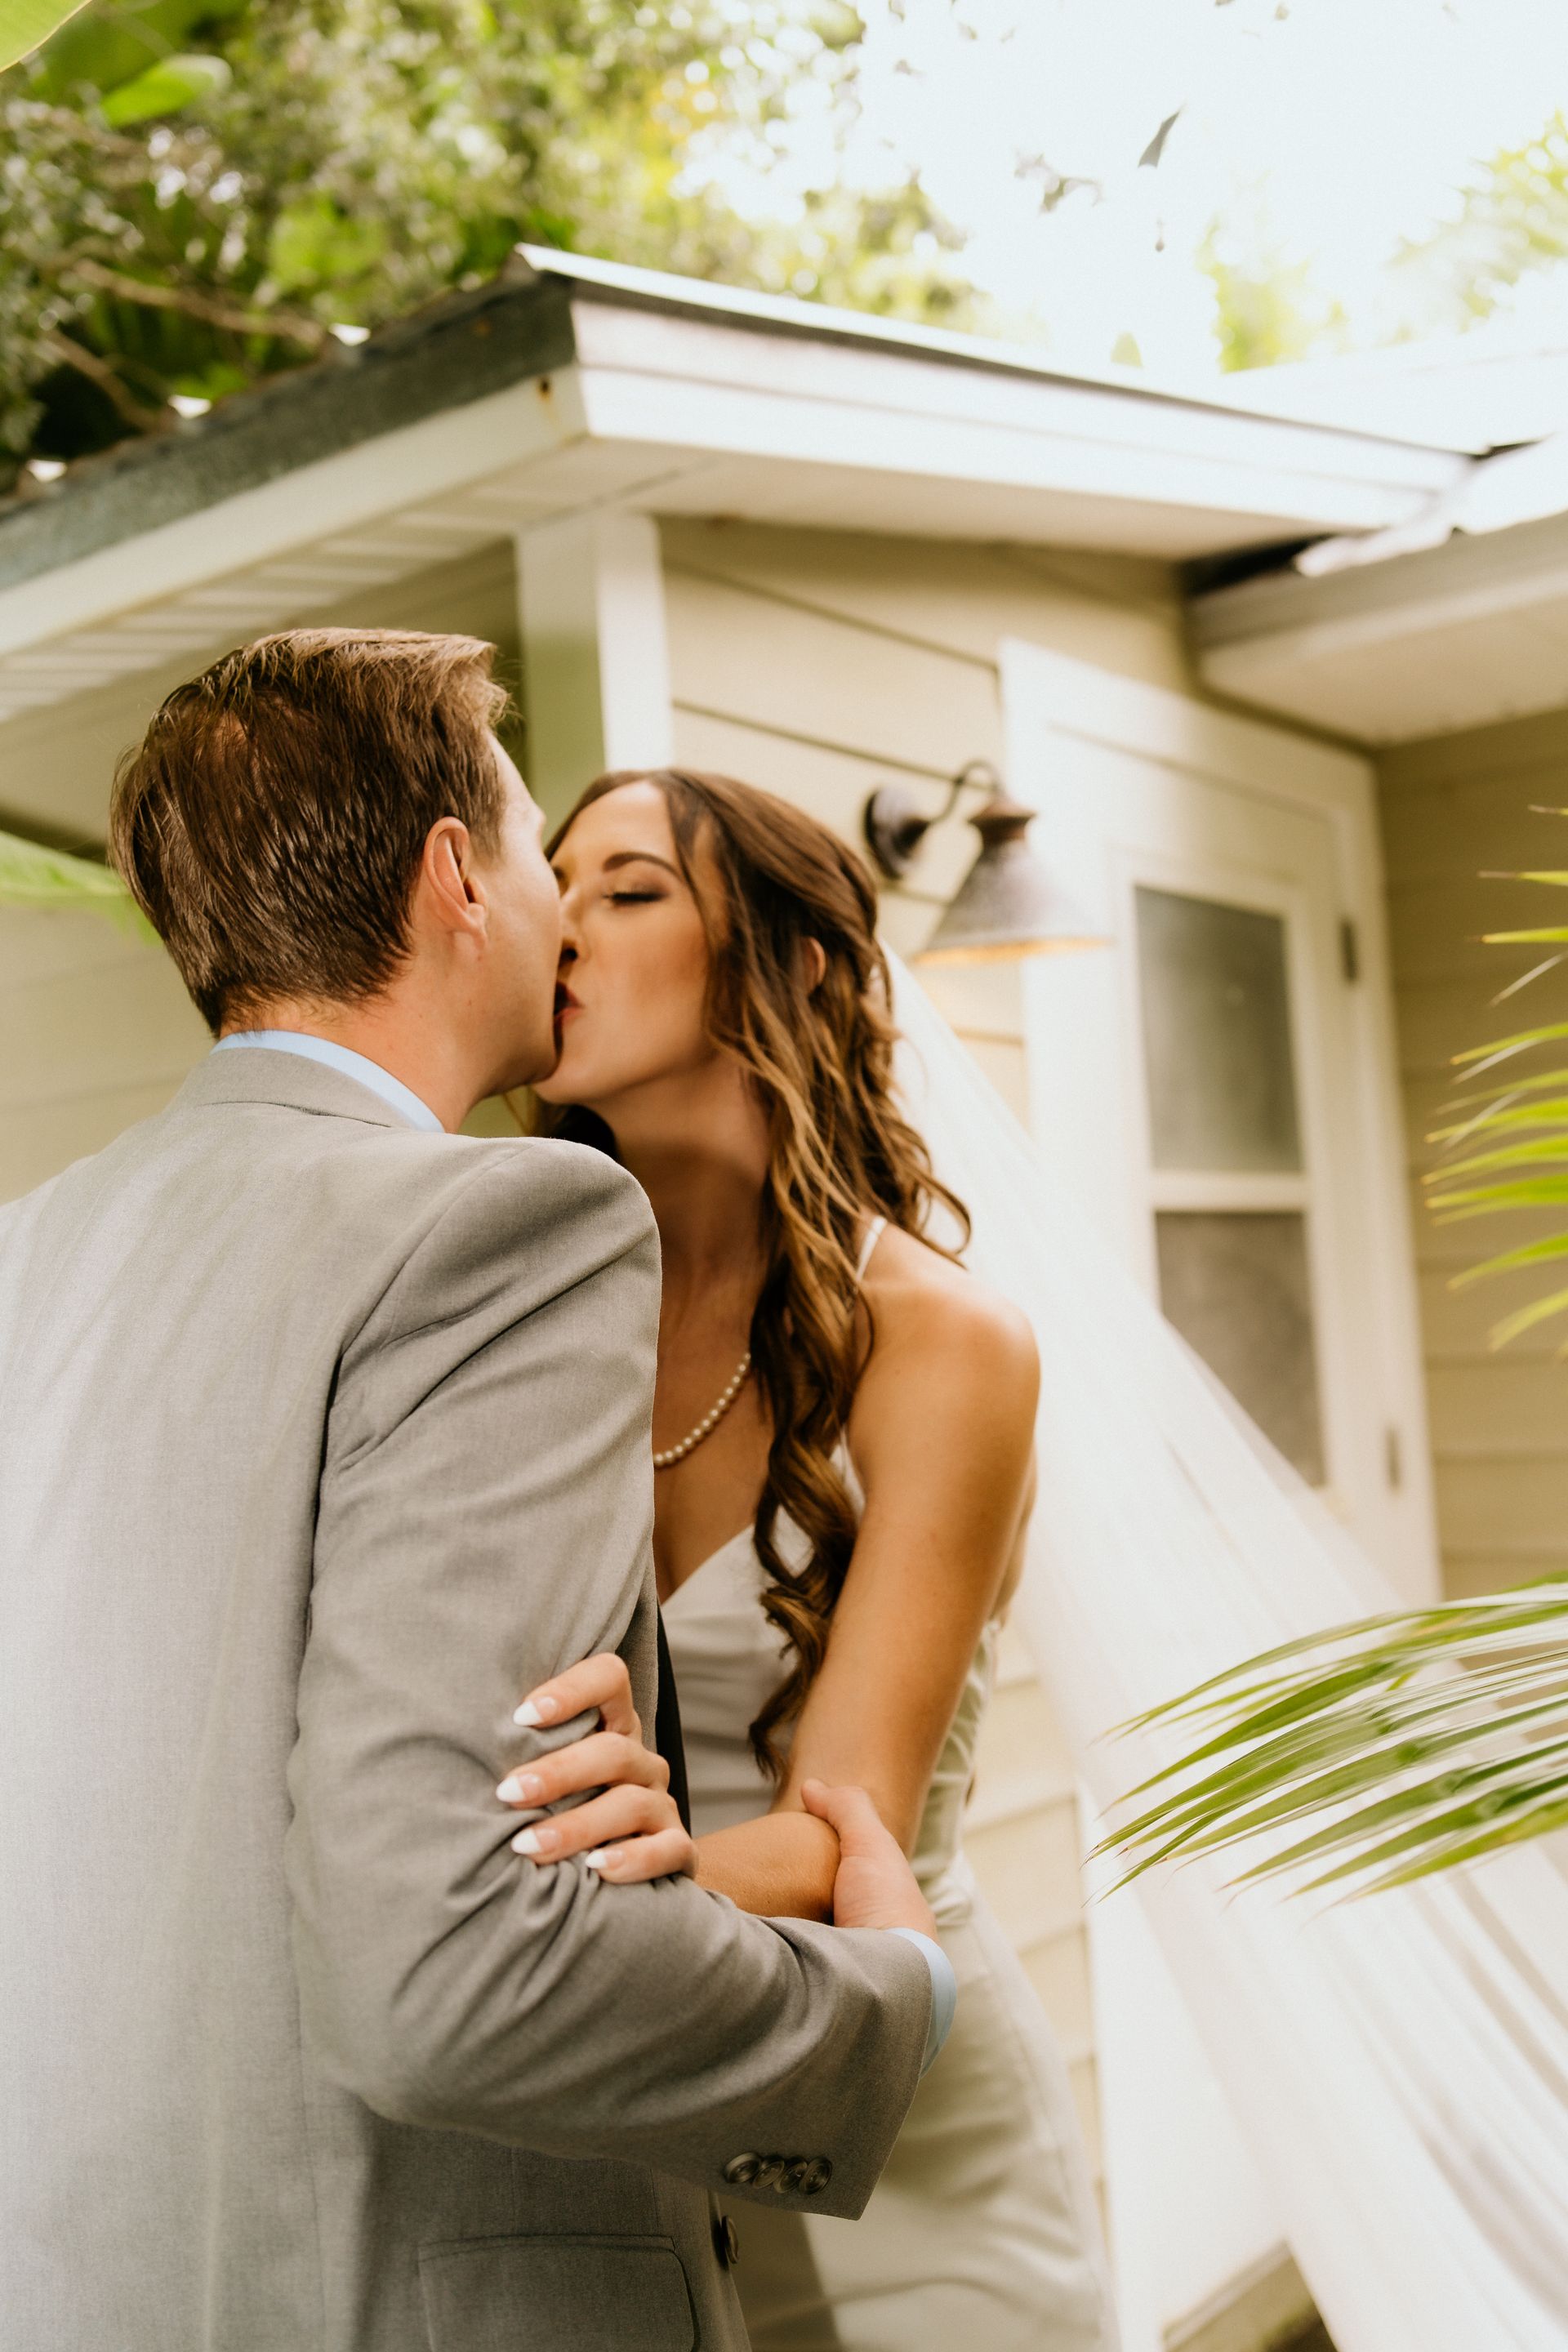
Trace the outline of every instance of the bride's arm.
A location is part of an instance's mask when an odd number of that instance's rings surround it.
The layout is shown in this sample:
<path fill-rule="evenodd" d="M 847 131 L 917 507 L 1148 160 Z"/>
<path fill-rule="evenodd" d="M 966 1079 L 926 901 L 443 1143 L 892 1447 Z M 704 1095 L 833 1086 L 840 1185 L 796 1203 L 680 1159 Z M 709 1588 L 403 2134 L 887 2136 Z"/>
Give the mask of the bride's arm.
<path fill-rule="evenodd" d="M 871 1287 L 877 1341 L 857 1395 L 850 1428 L 852 1454 L 866 1493 L 865 1515 L 834 1618 L 826 1659 L 797 1724 L 788 1770 L 770 1813 L 696 1841 L 697 1878 L 759 1916 L 828 1918 L 838 1844 L 829 1827 L 805 1809 L 800 1791 L 806 1779 L 864 1788 L 907 1853 L 912 1849 L 931 1778 L 984 1623 L 1012 1584 L 1030 1491 L 1037 1367 L 1032 1334 L 1013 1308 L 901 1234 L 889 1234 L 878 1255 L 879 1280 Z M 643 1864 L 633 1834 L 616 1876 L 652 1874 L 653 1847 Z M 593 1763 L 589 1741 L 552 1759 L 553 1770 L 569 1773 L 578 1754 Z M 574 1789 L 602 1781 L 603 1770 L 570 1781 Z M 556 1819 L 569 1837 L 570 1814 Z"/>
<path fill-rule="evenodd" d="M 1038 1368 L 1032 1333 L 1012 1307 L 900 1234 L 889 1234 L 878 1257 L 885 1276 L 871 1295 L 878 1339 L 857 1396 L 850 1429 L 851 1450 L 867 1496 L 862 1526 L 834 1617 L 826 1655 L 804 1706 L 773 1818 L 796 1808 L 805 1778 L 844 1779 L 866 1789 L 906 1851 L 911 1851 L 937 1759 L 954 1714 L 984 1627 L 1010 1587 L 1030 1495 Z"/>

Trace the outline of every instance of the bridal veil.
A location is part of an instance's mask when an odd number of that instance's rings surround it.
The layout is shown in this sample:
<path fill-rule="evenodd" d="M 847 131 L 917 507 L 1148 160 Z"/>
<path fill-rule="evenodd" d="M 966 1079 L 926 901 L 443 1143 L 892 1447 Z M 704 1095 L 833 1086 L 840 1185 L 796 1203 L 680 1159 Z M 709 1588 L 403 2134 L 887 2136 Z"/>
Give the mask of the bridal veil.
<path fill-rule="evenodd" d="M 1110 1901 L 1142 1901 L 1210 2059 L 1279 2206 L 1294 2252 L 1341 2352 L 1563 2352 L 1568 2344 L 1568 1866 L 1561 1842 L 1546 1840 L 1469 1870 L 1335 1908 L 1265 1888 L 1227 1894 L 1219 1864 L 1152 1874 Z M 1123 1269 L 905 968 L 894 967 L 901 1092 L 942 1177 L 971 1207 L 974 1231 L 967 1263 L 1027 1314 L 1040 1347 L 1039 1492 L 1016 1614 L 1095 1803 L 1105 1805 L 1177 1753 L 1168 1727 L 1108 1740 L 1111 1727 L 1247 1656 L 1332 1623 L 1401 1605 L 1389 1582 L 1245 1417 Z"/>

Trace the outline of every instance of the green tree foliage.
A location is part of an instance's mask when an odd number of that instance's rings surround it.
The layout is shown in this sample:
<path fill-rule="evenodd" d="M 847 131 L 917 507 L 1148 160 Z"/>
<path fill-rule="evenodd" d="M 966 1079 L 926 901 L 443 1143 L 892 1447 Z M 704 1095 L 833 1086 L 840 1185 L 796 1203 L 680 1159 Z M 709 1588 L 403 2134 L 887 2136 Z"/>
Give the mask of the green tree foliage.
<path fill-rule="evenodd" d="M 1452 215 L 1424 236 L 1402 243 L 1384 268 L 1377 341 L 1384 344 L 1462 331 L 1490 315 L 1524 277 L 1568 258 L 1568 118 L 1559 111 L 1529 142 L 1477 165 L 1467 184 L 1456 192 Z M 1244 369 L 1331 354 L 1350 345 L 1352 324 L 1342 308 L 1316 283 L 1310 263 L 1288 256 L 1269 236 L 1258 205 L 1243 202 L 1212 223 L 1198 250 L 1198 262 L 1215 289 L 1215 333 L 1226 369 Z"/>
<path fill-rule="evenodd" d="M 913 184 L 865 199 L 824 185 L 798 194 L 789 225 L 752 226 L 722 195 L 726 160 L 757 170 L 775 159 L 805 106 L 846 129 L 853 114 L 858 15 L 837 0 L 706 0 L 658 7 L 629 0 L 94 0 L 0 81 L 0 445 L 12 478 L 23 458 L 66 459 L 174 423 L 176 415 L 357 336 L 447 290 L 484 282 L 521 239 L 885 308 L 952 316 L 963 297 L 943 258 L 952 243 Z"/>
<path fill-rule="evenodd" d="M 1519 149 L 1502 151 L 1480 167 L 1460 195 L 1455 218 L 1403 248 L 1394 266 L 1424 313 L 1423 330 L 1462 328 L 1488 316 L 1525 275 L 1568 258 L 1568 121 L 1560 110 L 1546 122 L 1539 135 Z"/>
<path fill-rule="evenodd" d="M 1235 222 L 1212 222 L 1197 251 L 1198 265 L 1214 286 L 1215 304 L 1213 329 L 1224 370 L 1240 371 L 1300 360 L 1343 341 L 1346 325 L 1342 306 L 1322 295 L 1306 261 L 1290 259 L 1265 238 L 1239 235 Z"/>

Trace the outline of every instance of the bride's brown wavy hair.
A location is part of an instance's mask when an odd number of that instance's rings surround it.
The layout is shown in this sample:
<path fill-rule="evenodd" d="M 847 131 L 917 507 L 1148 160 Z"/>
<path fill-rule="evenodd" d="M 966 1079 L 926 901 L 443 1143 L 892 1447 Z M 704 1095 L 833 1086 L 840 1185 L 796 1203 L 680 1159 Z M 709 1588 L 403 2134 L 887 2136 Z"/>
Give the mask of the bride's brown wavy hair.
<path fill-rule="evenodd" d="M 776 796 L 721 774 L 677 768 L 606 772 L 588 787 L 549 843 L 552 856 L 583 809 L 623 785 L 650 781 L 666 798 L 679 860 L 703 921 L 710 954 L 707 1020 L 712 1043 L 742 1062 L 769 1121 L 770 1150 L 763 1205 L 763 1277 L 751 1325 L 752 1364 L 773 1433 L 753 1533 L 770 1582 L 762 1601 L 766 1616 L 792 1645 L 795 1664 L 750 1728 L 757 1759 L 775 1778 L 783 1770 L 779 1734 L 797 1717 L 826 1654 L 830 1625 L 856 1540 L 857 1516 L 836 1458 L 874 1335 L 858 1283 L 857 1256 L 871 1213 L 942 1249 L 927 1230 L 933 1209 L 945 1210 L 965 1243 L 970 1223 L 963 1203 L 934 1176 L 923 1140 L 900 1114 L 891 1093 L 893 1031 L 888 964 L 876 937 L 877 892 L 863 861 L 824 825 Z M 536 1106 L 536 1130 L 609 1148 L 608 1129 L 589 1112 Z M 781 1512 L 801 1528 L 809 1550 L 798 1570 L 788 1566 L 775 1540 Z M 707 851 L 720 877 L 717 893 L 695 871 L 699 851 Z M 814 985 L 810 941 L 819 945 L 826 967 Z"/>

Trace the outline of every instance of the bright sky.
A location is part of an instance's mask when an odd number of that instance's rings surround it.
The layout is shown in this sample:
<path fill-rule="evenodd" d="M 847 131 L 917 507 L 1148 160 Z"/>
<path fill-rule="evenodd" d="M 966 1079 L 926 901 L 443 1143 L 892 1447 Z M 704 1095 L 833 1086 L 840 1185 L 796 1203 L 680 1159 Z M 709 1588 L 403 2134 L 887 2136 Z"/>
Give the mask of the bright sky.
<path fill-rule="evenodd" d="M 912 164 L 936 204 L 968 236 L 963 267 L 1018 331 L 1036 321 L 1063 360 L 1098 365 L 1129 332 L 1152 372 L 1184 375 L 1213 367 L 1212 290 L 1193 256 L 1216 214 L 1243 251 L 1270 248 L 1311 266 L 1314 285 L 1345 306 L 1357 343 L 1384 341 L 1401 320 L 1384 266 L 1401 237 L 1417 236 L 1453 210 L 1454 192 L 1474 160 L 1528 139 L 1568 97 L 1568 0 L 860 0 L 868 32 L 862 79 L 864 115 L 846 164 L 852 177 L 873 186 Z M 790 173 L 826 168 L 809 92 L 804 92 L 791 159 L 761 206 L 778 204 Z M 1052 173 L 1092 181 L 1045 214 L 1039 201 Z M 1182 109 L 1156 170 L 1137 162 L 1163 119 Z"/>

